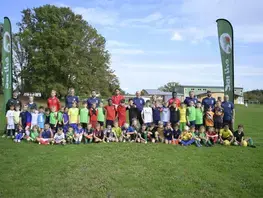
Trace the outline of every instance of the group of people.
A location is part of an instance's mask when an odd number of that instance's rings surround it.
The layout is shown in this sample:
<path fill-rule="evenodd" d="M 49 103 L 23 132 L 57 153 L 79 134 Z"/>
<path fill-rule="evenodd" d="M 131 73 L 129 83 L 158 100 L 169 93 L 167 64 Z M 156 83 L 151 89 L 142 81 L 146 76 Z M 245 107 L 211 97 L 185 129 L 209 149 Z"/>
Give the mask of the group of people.
<path fill-rule="evenodd" d="M 200 148 L 202 145 L 209 146 L 219 143 L 226 145 L 239 145 L 255 147 L 251 138 L 245 138 L 243 125 L 239 125 L 237 130 L 234 132 L 233 125 L 235 117 L 235 112 L 234 105 L 226 94 L 223 101 L 215 100 L 209 90 L 206 97 L 200 103 L 192 90 L 182 103 L 178 97 L 176 92 L 172 92 L 172 98 L 165 102 L 161 102 L 154 98 L 146 101 L 141 97 L 141 93 L 137 90 L 135 98 L 129 99 L 127 103 L 125 99 L 120 93 L 119 89 L 115 89 L 115 95 L 108 99 L 106 105 L 97 96 L 96 91 L 92 91 L 91 97 L 81 102 L 75 94 L 75 90 L 71 88 L 68 95 L 65 100 L 65 106 L 61 106 L 60 100 L 56 97 L 56 91 L 51 91 L 51 96 L 47 101 L 47 107 L 37 107 L 33 97 L 29 97 L 29 101 L 22 105 L 15 91 L 13 97 L 8 102 L 6 106 L 7 110 L 6 117 L 7 121 L 6 136 L 13 138 L 15 142 L 21 142 L 23 139 L 41 144 L 61 144 L 72 143 L 79 144 L 82 142 L 86 143 L 99 142 L 136 142 L 145 143 L 149 142 L 156 143 L 176 144 L 185 146 L 193 144 Z"/>

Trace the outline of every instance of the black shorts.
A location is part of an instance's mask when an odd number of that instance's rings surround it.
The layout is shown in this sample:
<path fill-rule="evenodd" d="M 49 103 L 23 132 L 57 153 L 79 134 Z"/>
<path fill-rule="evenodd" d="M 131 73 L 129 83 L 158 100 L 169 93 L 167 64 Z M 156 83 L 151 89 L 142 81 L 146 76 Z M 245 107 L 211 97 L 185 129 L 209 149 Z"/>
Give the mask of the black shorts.
<path fill-rule="evenodd" d="M 50 128 L 53 130 L 57 129 L 56 128 L 54 124 L 50 124 Z"/>
<path fill-rule="evenodd" d="M 87 123 L 81 123 L 82 128 L 85 129 L 87 128 Z"/>
<path fill-rule="evenodd" d="M 104 126 L 104 122 L 100 121 L 97 122 L 99 123 L 101 127 Z"/>
<path fill-rule="evenodd" d="M 199 130 L 202 125 L 203 127 L 203 124 L 196 124 L 195 126 L 196 130 Z"/>
<path fill-rule="evenodd" d="M 214 128 L 217 129 L 222 129 L 223 127 L 223 123 L 221 122 L 214 122 Z"/>
<path fill-rule="evenodd" d="M 109 124 L 110 125 L 113 127 L 114 121 L 112 120 L 106 120 L 106 128 Z"/>

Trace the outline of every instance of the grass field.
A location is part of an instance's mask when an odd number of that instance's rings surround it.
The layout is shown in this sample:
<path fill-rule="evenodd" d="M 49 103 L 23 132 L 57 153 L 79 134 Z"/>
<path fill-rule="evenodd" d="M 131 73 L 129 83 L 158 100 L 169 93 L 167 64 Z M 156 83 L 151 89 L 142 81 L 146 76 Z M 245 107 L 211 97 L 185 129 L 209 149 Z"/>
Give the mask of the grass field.
<path fill-rule="evenodd" d="M 256 149 L 245 147 L 227 147 L 218 145 L 211 148 L 184 147 L 160 144 L 139 144 L 133 143 L 77 145 L 55 146 L 46 146 L 24 143 L 16 144 L 6 139 L 0 139 L 0 197 L 125 197 L 263 197 L 263 136 L 262 124 L 263 106 L 251 106 L 247 108 L 236 106 L 237 115 L 236 124 L 241 123 L 245 125 L 246 135 L 250 136 L 255 140 Z"/>

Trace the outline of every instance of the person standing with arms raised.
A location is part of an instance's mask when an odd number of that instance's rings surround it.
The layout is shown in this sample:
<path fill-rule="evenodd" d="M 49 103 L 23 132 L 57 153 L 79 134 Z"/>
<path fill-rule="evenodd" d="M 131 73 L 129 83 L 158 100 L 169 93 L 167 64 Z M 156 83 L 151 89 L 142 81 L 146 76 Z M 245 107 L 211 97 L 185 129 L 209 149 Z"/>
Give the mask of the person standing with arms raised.
<path fill-rule="evenodd" d="M 88 109 L 90 109 L 95 102 L 96 105 L 96 109 L 99 105 L 101 100 L 99 100 L 101 99 L 97 97 L 97 94 L 95 90 L 93 90 L 91 94 L 92 95 L 89 99 L 88 97 L 87 103 L 88 105 Z"/>
<path fill-rule="evenodd" d="M 75 90 L 74 88 L 70 88 L 69 90 L 69 94 L 70 95 L 66 96 L 65 103 L 66 107 L 71 108 L 74 101 L 74 104 L 76 101 L 77 105 L 79 103 L 79 99 L 78 96 L 75 96 Z"/>
<path fill-rule="evenodd" d="M 61 107 L 60 106 L 60 102 L 58 98 L 56 96 L 56 92 L 57 91 L 53 90 L 51 92 L 51 97 L 49 97 L 47 101 L 47 105 L 51 112 L 52 110 L 52 108 L 55 107 L 55 112 L 58 112 L 59 111 Z"/>
<path fill-rule="evenodd" d="M 141 113 L 145 104 L 145 102 L 143 98 L 141 97 L 141 93 L 142 92 L 138 91 L 136 92 L 136 96 L 133 100 L 135 107 L 136 105 L 137 111 L 137 118 L 142 126 L 143 122 L 142 118 Z"/>

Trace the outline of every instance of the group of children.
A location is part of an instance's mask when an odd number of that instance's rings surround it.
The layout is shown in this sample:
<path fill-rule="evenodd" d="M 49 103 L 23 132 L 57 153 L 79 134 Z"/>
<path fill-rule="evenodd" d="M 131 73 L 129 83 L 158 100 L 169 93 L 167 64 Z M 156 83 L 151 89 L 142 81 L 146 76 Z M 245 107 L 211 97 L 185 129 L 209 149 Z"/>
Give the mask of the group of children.
<path fill-rule="evenodd" d="M 106 107 L 102 102 L 99 104 L 94 103 L 90 109 L 87 108 L 87 102 L 83 102 L 80 109 L 74 101 L 71 108 L 63 107 L 57 113 L 54 108 L 48 109 L 41 106 L 38 110 L 34 107 L 29 109 L 28 105 L 24 105 L 20 113 L 20 106 L 11 105 L 6 115 L 7 121 L 7 133 L 8 137 L 13 137 L 15 142 L 19 142 L 23 139 L 41 144 L 60 144 L 64 145 L 68 143 L 80 144 L 82 142 L 86 143 L 99 142 L 134 142 L 145 143 L 149 142 L 156 143 L 176 144 L 184 146 L 194 144 L 198 147 L 204 145 L 209 147 L 217 143 L 228 145 L 239 145 L 255 147 L 251 138 L 244 138 L 243 126 L 239 125 L 237 131 L 233 133 L 227 124 L 223 125 L 223 111 L 220 102 L 217 102 L 214 112 L 211 107 L 204 113 L 201 103 L 194 104 L 190 102 L 188 108 L 183 102 L 179 107 L 175 102 L 171 104 L 165 103 L 161 106 L 156 100 L 152 105 L 150 101 L 146 102 L 144 107 L 140 113 L 134 104 L 131 98 L 128 105 L 125 104 L 125 100 L 121 100 L 120 105 L 113 105 L 112 101 L 110 98 Z M 126 123 L 126 111 L 129 111 L 129 119 L 130 123 Z"/>

